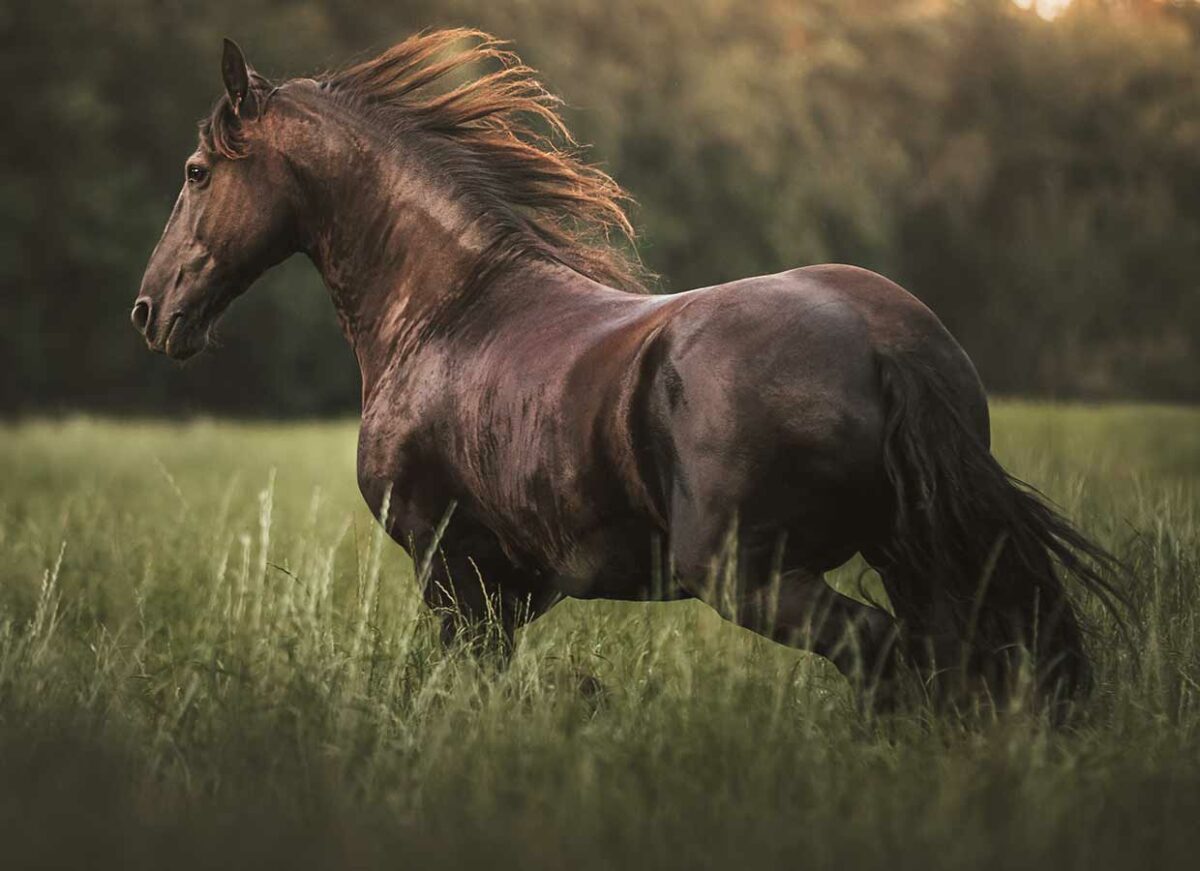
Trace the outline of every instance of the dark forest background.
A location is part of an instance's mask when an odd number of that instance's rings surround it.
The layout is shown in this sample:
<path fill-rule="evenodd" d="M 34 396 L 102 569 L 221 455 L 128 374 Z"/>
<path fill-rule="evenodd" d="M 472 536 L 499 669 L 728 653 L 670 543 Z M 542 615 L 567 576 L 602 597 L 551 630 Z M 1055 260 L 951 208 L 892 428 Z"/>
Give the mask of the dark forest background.
<path fill-rule="evenodd" d="M 359 379 L 319 279 L 302 258 L 283 265 L 235 305 L 222 326 L 222 349 L 181 367 L 147 353 L 127 321 L 143 266 L 175 199 L 198 120 L 218 95 L 220 37 L 235 37 L 261 72 L 275 79 L 320 70 L 378 51 L 418 28 L 458 24 L 482 27 L 508 39 L 569 105 L 568 118 L 580 140 L 636 198 L 643 258 L 670 291 L 821 261 L 852 261 L 896 278 L 934 308 L 975 359 L 990 390 L 1010 395 L 1200 400 L 1200 10 L 1194 2 L 1077 2 L 1053 22 L 1004 0 L 512 0 L 8 0 L 0 8 L 3 124 L 0 149 L 0 411 L 84 408 L 125 411 L 204 410 L 256 415 L 311 415 L 356 409 Z"/>

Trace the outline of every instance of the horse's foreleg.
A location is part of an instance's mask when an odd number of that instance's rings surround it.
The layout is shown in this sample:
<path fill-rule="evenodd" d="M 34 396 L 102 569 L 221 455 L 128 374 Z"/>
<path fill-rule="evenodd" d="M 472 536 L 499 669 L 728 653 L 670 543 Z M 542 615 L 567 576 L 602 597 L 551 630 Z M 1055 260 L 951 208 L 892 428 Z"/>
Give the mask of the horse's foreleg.
<path fill-rule="evenodd" d="M 439 619 L 442 642 L 448 646 L 465 642 L 475 652 L 490 651 L 507 658 L 512 653 L 516 631 L 548 610 L 558 599 L 545 594 L 514 577 L 512 568 L 486 562 L 482 564 L 473 559 L 438 555 L 432 563 L 424 588 L 424 600 Z"/>

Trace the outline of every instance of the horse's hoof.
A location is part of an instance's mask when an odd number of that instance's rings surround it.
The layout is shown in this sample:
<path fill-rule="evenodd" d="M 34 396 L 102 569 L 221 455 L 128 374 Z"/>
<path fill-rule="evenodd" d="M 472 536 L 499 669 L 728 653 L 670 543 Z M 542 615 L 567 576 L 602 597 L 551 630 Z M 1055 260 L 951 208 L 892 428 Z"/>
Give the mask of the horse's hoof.
<path fill-rule="evenodd" d="M 598 706 L 607 693 L 603 683 L 593 674 L 580 670 L 576 673 L 578 693 L 594 707 Z"/>

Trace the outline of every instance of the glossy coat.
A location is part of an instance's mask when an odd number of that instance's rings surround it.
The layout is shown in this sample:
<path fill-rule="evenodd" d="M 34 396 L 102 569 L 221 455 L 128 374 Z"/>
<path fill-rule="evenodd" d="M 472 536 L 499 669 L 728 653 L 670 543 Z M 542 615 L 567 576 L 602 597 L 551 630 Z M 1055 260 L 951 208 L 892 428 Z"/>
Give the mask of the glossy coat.
<path fill-rule="evenodd" d="M 1088 684 L 1088 662 L 1056 561 L 1093 589 L 1105 589 L 1093 565 L 1106 557 L 991 459 L 986 398 L 971 362 L 936 317 L 912 295 L 876 273 L 845 265 L 812 266 L 671 295 L 641 295 L 621 253 L 577 230 L 628 230 L 612 180 L 545 142 L 525 143 L 521 113 L 556 120 L 550 99 L 514 58 L 480 33 L 417 36 L 378 59 L 321 80 L 297 79 L 275 87 L 250 71 L 236 46 L 227 43 L 223 71 L 227 91 L 205 127 L 180 199 L 148 266 L 133 318 L 152 348 L 183 359 L 199 350 L 221 310 L 270 266 L 294 252 L 305 252 L 322 274 L 363 375 L 358 474 L 362 494 L 391 536 L 431 570 L 425 593 L 451 636 L 497 613 L 507 635 L 561 598 L 701 598 L 743 626 L 823 654 L 854 678 L 886 679 L 905 660 L 930 679 L 949 663 L 1000 690 L 1023 643 L 1041 659 L 1043 686 L 1078 691 Z M 470 83 L 446 98 L 415 96 L 434 79 L 439 56 L 465 38 L 468 60 L 498 60 L 506 73 Z M 879 570 L 897 616 L 839 594 L 822 575 L 860 552 Z"/>

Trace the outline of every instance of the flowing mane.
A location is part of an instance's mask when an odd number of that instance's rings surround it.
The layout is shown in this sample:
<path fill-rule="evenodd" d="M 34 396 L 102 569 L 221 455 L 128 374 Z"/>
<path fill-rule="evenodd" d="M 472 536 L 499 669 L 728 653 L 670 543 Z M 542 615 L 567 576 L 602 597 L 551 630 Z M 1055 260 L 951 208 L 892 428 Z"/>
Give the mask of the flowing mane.
<path fill-rule="evenodd" d="M 646 273 L 635 253 L 636 233 L 625 211 L 631 199 L 607 173 L 581 159 L 578 147 L 559 114 L 561 100 L 547 91 L 530 68 L 500 40 L 474 29 L 449 29 L 416 34 L 371 59 L 315 79 L 326 94 L 382 126 L 389 140 L 411 142 L 416 137 L 431 166 L 453 180 L 457 194 L 470 204 L 494 235 L 480 268 L 487 272 L 503 264 L 530 258 L 561 263 L 594 280 L 633 292 L 645 292 Z M 206 146 L 230 158 L 242 157 L 246 151 L 238 120 L 225 96 L 200 126 Z M 254 87 L 269 94 L 271 83 L 254 73 Z M 449 78 L 460 81 L 451 87 L 438 87 Z"/>

